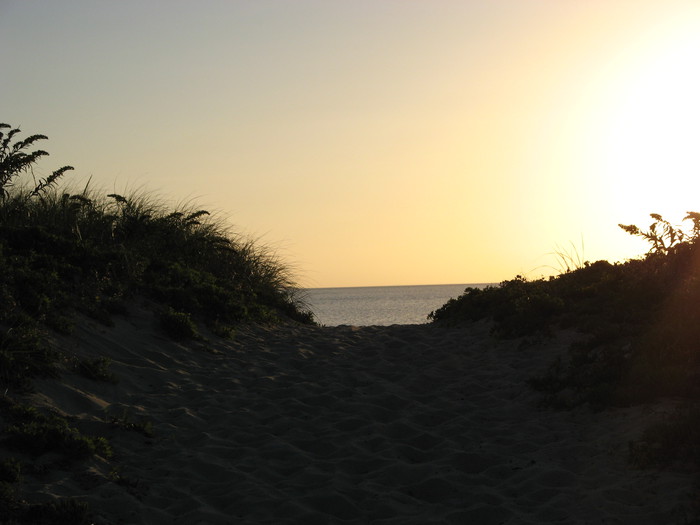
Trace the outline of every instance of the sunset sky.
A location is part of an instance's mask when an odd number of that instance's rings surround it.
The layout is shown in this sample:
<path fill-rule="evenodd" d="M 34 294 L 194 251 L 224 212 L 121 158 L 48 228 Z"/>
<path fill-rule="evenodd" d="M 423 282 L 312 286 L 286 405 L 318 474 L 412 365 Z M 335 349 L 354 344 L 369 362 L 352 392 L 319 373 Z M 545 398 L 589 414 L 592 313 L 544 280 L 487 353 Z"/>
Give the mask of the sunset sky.
<path fill-rule="evenodd" d="M 202 207 L 219 212 L 237 231 L 260 238 L 296 269 L 300 285 L 312 287 L 496 282 L 522 274 L 535 278 L 558 266 L 552 251 L 577 249 L 586 260 L 621 260 L 642 254 L 647 246 L 618 229 L 617 223 L 648 225 L 653 211 L 679 222 L 687 210 L 700 210 L 700 1 L 661 0 L 374 0 L 136 1 L 63 0 L 59 2 L 0 0 L 0 121 L 19 127 L 27 134 L 44 133 L 51 139 L 41 145 L 52 154 L 42 161 L 38 176 L 68 163 L 76 168 L 70 179 L 113 191 L 148 190 L 175 203 L 193 199 Z"/>

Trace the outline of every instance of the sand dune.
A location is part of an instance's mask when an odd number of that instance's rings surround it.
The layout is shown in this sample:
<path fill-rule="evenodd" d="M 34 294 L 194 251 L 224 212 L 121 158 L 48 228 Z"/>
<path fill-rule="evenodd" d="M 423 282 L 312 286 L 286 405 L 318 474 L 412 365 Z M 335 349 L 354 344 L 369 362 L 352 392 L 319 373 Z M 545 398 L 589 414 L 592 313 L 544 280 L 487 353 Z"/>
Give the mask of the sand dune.
<path fill-rule="evenodd" d="M 41 495 L 77 496 L 89 502 L 99 522 L 136 524 L 341 523 L 410 524 L 444 523 L 467 524 L 669 524 L 679 520 L 691 486 L 688 474 L 633 470 L 626 462 L 627 441 L 637 438 L 644 424 L 664 416 L 665 404 L 595 413 L 582 409 L 566 413 L 538 408 L 538 396 L 527 388 L 524 379 L 544 369 L 555 355 L 564 351 L 573 334 L 562 333 L 552 340 L 529 345 L 490 338 L 485 323 L 459 329 L 437 329 L 431 326 L 250 328 L 240 331 L 231 343 L 213 337 L 207 342 L 176 344 L 156 331 L 152 314 L 142 310 L 108 328 L 86 320 L 73 337 L 56 342 L 76 356 L 109 356 L 120 383 L 111 385 L 68 374 L 61 381 L 39 380 L 37 399 L 81 420 L 84 429 L 108 434 L 117 454 L 110 463 L 95 457 L 86 472 L 58 471 L 46 482 L 25 488 Z M 153 423 L 154 437 L 113 428 L 105 422 L 109 415 L 126 416 L 132 420 L 147 419 Z"/>

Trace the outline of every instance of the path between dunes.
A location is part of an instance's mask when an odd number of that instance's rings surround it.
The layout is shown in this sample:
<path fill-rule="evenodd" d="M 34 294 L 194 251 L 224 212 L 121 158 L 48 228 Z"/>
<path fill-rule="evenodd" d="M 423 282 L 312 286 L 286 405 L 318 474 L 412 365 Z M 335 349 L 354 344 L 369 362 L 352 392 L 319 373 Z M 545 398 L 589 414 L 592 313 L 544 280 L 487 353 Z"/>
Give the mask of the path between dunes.
<path fill-rule="evenodd" d="M 562 412 L 538 408 L 538 397 L 525 386 L 525 379 L 545 369 L 555 355 L 564 351 L 572 336 L 564 333 L 549 341 L 530 345 L 492 339 L 485 323 L 459 329 L 440 329 L 427 325 L 380 327 L 289 327 L 242 330 L 231 343 L 217 339 L 186 345 L 171 342 L 156 330 L 152 314 L 142 311 L 107 328 L 85 320 L 74 337 L 59 341 L 63 349 L 81 356 L 109 356 L 119 384 L 97 383 L 75 375 L 39 383 L 40 400 L 84 421 L 83 426 L 104 432 L 105 414 L 145 417 L 153 422 L 156 436 L 151 440 L 135 432 L 115 431 L 110 437 L 117 455 L 112 465 L 95 458 L 87 474 L 56 473 L 45 485 L 33 487 L 38 493 L 81 497 L 89 502 L 100 523 L 159 524 L 337 523 L 408 524 L 447 523 L 466 524 L 679 524 L 691 482 L 688 474 L 633 470 L 626 462 L 627 441 L 638 438 L 644 425 L 663 416 L 664 405 L 592 413 L 585 410 Z M 108 482 L 106 475 L 116 463 L 123 483 Z"/>

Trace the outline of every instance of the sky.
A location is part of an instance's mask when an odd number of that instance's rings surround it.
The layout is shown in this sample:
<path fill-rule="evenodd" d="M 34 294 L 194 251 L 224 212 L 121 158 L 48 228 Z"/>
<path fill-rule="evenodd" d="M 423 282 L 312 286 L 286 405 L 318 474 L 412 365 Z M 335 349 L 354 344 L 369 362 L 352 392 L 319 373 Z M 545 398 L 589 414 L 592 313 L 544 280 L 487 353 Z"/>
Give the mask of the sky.
<path fill-rule="evenodd" d="M 618 223 L 648 226 L 655 212 L 679 224 L 687 211 L 700 211 L 700 3 L 696 0 L 423 0 L 261 0 L 249 1 L 63 0 L 59 2 L 0 0 L 0 121 L 50 138 L 40 146 L 48 151 L 36 174 L 71 164 L 70 180 L 112 192 L 147 191 L 171 203 L 194 202 L 229 223 L 234 231 L 260 240 L 293 269 L 301 287 L 326 287 L 499 282 L 519 274 L 533 279 L 562 269 L 558 251 L 579 260 L 621 261 L 644 254 L 648 245 L 620 230 Z"/>

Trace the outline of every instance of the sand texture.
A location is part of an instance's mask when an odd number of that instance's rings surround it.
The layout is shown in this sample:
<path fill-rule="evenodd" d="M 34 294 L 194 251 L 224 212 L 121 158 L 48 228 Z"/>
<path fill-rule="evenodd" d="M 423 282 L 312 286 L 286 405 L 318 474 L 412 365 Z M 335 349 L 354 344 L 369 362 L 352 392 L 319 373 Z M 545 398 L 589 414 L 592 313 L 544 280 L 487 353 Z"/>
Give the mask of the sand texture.
<path fill-rule="evenodd" d="M 669 408 L 663 404 L 594 413 L 583 408 L 568 412 L 539 408 L 537 395 L 526 386 L 525 379 L 545 369 L 555 355 L 564 352 L 573 334 L 562 333 L 551 340 L 530 344 L 493 339 L 485 323 L 458 329 L 440 329 L 427 325 L 380 327 L 293 327 L 241 329 L 230 342 L 212 337 L 206 342 L 174 343 L 158 330 L 153 315 L 144 310 L 117 320 L 111 329 L 86 319 L 71 337 L 55 341 L 63 350 L 81 357 L 109 356 L 119 381 L 115 386 L 68 373 L 60 380 L 40 380 L 34 400 L 76 417 L 82 429 L 109 436 L 116 454 L 110 463 L 97 457 L 88 462 L 89 471 L 76 475 L 67 465 L 42 482 L 28 480 L 25 488 L 40 497 L 77 496 L 89 502 L 99 524 L 328 524 L 332 523 L 377 524 L 671 524 L 681 522 L 691 485 L 689 473 L 634 470 L 627 462 L 628 440 L 637 439 L 646 423 L 660 419 Z M 152 421 L 154 437 L 109 426 L 109 418 Z"/>

